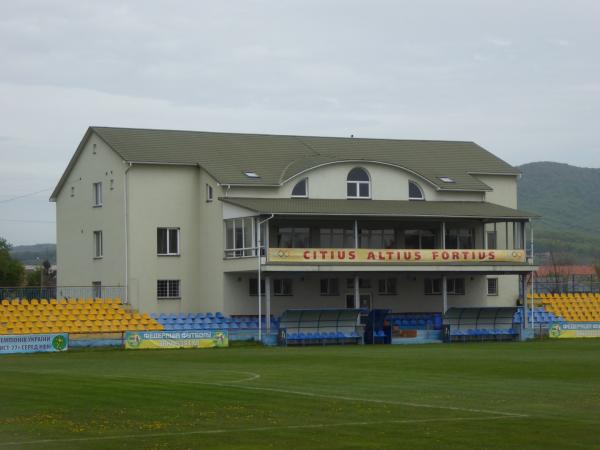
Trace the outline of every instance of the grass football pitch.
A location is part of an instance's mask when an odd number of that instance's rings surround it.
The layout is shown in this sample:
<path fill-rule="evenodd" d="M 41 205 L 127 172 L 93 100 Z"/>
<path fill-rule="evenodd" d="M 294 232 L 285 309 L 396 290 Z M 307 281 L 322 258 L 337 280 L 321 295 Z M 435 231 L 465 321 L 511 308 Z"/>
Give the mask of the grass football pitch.
<path fill-rule="evenodd" d="M 600 339 L 537 342 L 404 346 L 348 346 L 285 348 L 249 346 L 203 350 L 75 350 L 59 354 L 0 355 L 0 449 L 159 449 L 176 448 L 205 449 L 215 448 L 400 449 L 507 449 L 600 448 Z"/>

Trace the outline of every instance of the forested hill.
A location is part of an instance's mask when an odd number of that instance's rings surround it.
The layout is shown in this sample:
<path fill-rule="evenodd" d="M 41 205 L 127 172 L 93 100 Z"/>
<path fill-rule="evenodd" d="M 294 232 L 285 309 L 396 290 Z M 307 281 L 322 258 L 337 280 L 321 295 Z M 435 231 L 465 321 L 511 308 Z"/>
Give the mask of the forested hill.
<path fill-rule="evenodd" d="M 52 264 L 56 264 L 56 245 L 48 243 L 49 244 L 20 245 L 14 246 L 10 251 L 11 256 L 26 265 L 40 265 L 44 260 L 48 260 Z"/>
<path fill-rule="evenodd" d="M 600 262 L 600 169 L 575 167 L 571 165 L 551 162 L 536 162 L 518 166 L 523 174 L 519 182 L 518 200 L 520 209 L 537 213 L 544 217 L 534 224 L 534 240 L 536 252 L 551 251 L 573 262 Z"/>

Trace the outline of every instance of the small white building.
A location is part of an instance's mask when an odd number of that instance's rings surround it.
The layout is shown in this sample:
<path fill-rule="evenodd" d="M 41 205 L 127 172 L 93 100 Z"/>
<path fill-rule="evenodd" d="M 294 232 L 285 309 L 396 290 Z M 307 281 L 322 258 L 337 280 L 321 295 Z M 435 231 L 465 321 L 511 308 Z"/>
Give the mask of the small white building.
<path fill-rule="evenodd" d="M 264 135 L 91 127 L 86 133 L 52 195 L 57 211 L 58 286 L 123 286 L 125 300 L 142 312 L 194 312 L 221 311 L 226 314 L 257 314 L 257 273 L 260 264 L 264 310 L 276 315 L 288 308 L 349 307 L 388 308 L 396 312 L 439 312 L 453 306 L 515 306 L 519 296 L 519 284 L 534 267 L 527 255 L 526 226 L 532 215 L 517 209 L 517 170 L 473 142 L 421 141 Z M 256 253 L 262 235 L 262 256 Z"/>

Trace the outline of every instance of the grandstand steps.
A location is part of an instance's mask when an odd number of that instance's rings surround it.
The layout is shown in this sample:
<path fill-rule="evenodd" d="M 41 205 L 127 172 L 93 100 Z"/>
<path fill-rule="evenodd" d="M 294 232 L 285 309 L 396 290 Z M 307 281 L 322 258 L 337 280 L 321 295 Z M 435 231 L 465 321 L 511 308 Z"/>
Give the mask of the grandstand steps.
<path fill-rule="evenodd" d="M 73 298 L 67 299 L 4 299 L 0 301 L 0 334 L 16 335 L 24 334 L 69 333 L 75 336 L 79 334 L 114 333 L 120 333 L 127 331 L 163 330 L 162 326 L 147 314 L 141 314 L 122 304 L 120 299 L 83 298 L 77 299 Z"/>

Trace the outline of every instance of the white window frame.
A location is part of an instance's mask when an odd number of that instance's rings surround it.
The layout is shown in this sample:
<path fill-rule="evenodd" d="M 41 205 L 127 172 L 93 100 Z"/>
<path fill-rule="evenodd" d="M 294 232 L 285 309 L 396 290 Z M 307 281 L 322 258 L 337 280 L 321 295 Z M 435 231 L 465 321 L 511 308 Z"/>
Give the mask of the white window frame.
<path fill-rule="evenodd" d="M 294 198 L 308 198 L 309 194 L 309 189 L 308 178 L 303 178 L 303 179 L 297 182 L 293 187 L 291 197 Z M 293 193 L 295 189 L 300 183 L 304 183 L 305 185 L 305 193 L 302 195 L 297 195 L 293 194 Z"/>
<path fill-rule="evenodd" d="M 452 178 L 448 176 L 439 176 L 438 179 L 443 182 L 448 184 L 455 183 L 455 180 Z"/>
<path fill-rule="evenodd" d="M 255 217 L 243 217 L 224 220 L 224 230 L 225 258 L 229 259 L 231 258 L 254 257 L 256 256 L 257 241 L 256 236 L 257 230 Z M 236 247 L 236 224 L 241 222 L 242 236 L 242 247 Z M 227 248 L 227 224 L 232 223 L 233 225 L 231 230 L 233 234 L 231 237 L 233 245 L 233 248 Z M 251 235 L 250 237 L 246 236 L 245 229 L 246 231 L 245 221 L 250 221 L 252 229 Z M 260 230 L 263 231 L 264 227 Z"/>
<path fill-rule="evenodd" d="M 487 295 L 490 296 L 498 296 L 499 294 L 499 280 L 496 276 L 492 278 L 487 278 Z M 490 290 L 490 286 L 494 286 L 494 289 Z M 492 283 L 489 282 L 494 282 Z"/>
<path fill-rule="evenodd" d="M 476 234 L 474 228 L 468 228 L 460 227 L 458 228 L 447 228 L 446 233 L 445 240 L 447 249 L 471 249 L 475 248 L 476 242 Z M 472 240 L 472 247 L 462 247 L 460 244 L 461 240 L 467 237 Z M 450 237 L 456 237 L 457 244 L 457 248 L 449 247 Z"/>
<path fill-rule="evenodd" d="M 93 231 L 93 251 L 94 259 L 99 259 L 103 258 L 103 234 L 101 230 L 97 230 Z"/>
<path fill-rule="evenodd" d="M 249 278 L 248 281 L 248 295 L 252 297 L 254 297 L 258 296 L 258 278 Z M 261 294 L 264 294 L 266 291 L 266 279 L 261 277 Z M 257 284 L 256 285 L 256 290 L 253 292 L 251 288 L 253 283 Z"/>
<path fill-rule="evenodd" d="M 346 193 L 347 199 L 371 199 L 371 177 L 369 173 L 365 168 L 361 167 L 354 167 L 347 173 L 347 178 L 352 170 L 356 169 L 360 169 L 366 173 L 368 180 L 366 181 L 358 181 L 350 180 L 346 179 Z M 368 189 L 368 196 L 360 196 L 360 185 L 367 185 Z M 356 196 L 352 196 L 348 194 L 348 186 L 352 184 L 356 186 Z"/>
<path fill-rule="evenodd" d="M 209 184 L 207 182 L 206 187 L 206 202 L 212 202 L 213 200 L 213 187 Z"/>
<path fill-rule="evenodd" d="M 378 280 L 378 295 L 396 295 L 397 291 L 397 282 L 396 278 L 383 278 Z M 384 289 L 382 291 L 382 285 Z"/>
<path fill-rule="evenodd" d="M 466 293 L 466 283 L 464 278 L 448 278 L 447 281 L 447 287 L 448 285 L 447 294 L 450 295 L 465 295 Z M 462 292 L 460 291 L 457 292 L 457 281 L 458 281 L 461 280 L 462 282 L 463 288 Z"/>
<path fill-rule="evenodd" d="M 278 278 L 273 280 L 273 296 L 293 296 L 293 280 L 290 278 Z M 286 282 L 289 282 L 289 292 L 286 292 L 284 288 Z"/>
<path fill-rule="evenodd" d="M 174 299 L 177 300 L 181 299 L 181 283 L 179 279 L 157 279 L 156 291 L 157 299 L 166 299 L 170 300 Z M 166 295 L 159 295 L 159 283 L 166 282 Z M 174 286 L 177 286 L 177 291 L 175 296 L 175 291 Z"/>
<path fill-rule="evenodd" d="M 156 246 L 157 246 L 156 250 L 157 256 L 180 256 L 181 239 L 180 238 L 180 228 L 176 227 L 157 227 L 157 237 Z M 159 253 L 158 242 L 158 234 L 159 230 L 166 230 L 166 253 Z M 177 237 L 177 247 L 176 252 L 170 252 L 171 242 L 170 243 L 171 235 L 171 231 L 176 231 Z"/>
<path fill-rule="evenodd" d="M 486 231 L 486 248 L 489 249 L 497 249 L 498 245 L 498 234 L 496 230 L 492 230 L 490 231 Z M 490 244 L 490 237 L 492 234 L 495 246 L 491 247 Z"/>
<path fill-rule="evenodd" d="M 443 286 L 442 288 L 442 283 L 443 279 L 439 278 L 425 278 L 424 283 L 424 294 L 427 295 L 438 295 L 442 294 Z M 436 289 L 436 284 L 438 284 L 439 288 L 440 289 Z"/>
<path fill-rule="evenodd" d="M 339 296 L 339 279 L 335 278 L 324 278 L 319 280 L 319 288 L 321 296 Z M 327 288 L 323 290 L 323 283 L 326 282 L 325 287 Z"/>
<path fill-rule="evenodd" d="M 447 294 L 450 295 L 466 295 L 466 282 L 464 278 L 447 278 L 447 287 L 448 285 Z M 443 278 L 425 278 L 424 295 L 441 295 L 443 291 Z M 456 284 L 457 280 L 462 280 L 463 287 L 464 289 L 460 292 L 456 292 Z M 435 284 L 439 282 L 439 291 L 435 289 Z"/>
<path fill-rule="evenodd" d="M 92 184 L 93 188 L 93 207 L 102 207 L 103 202 L 102 195 L 102 182 L 96 182 Z"/>
<path fill-rule="evenodd" d="M 425 196 L 423 190 L 419 184 L 409 179 L 408 184 L 408 194 L 409 192 L 408 199 L 411 200 L 419 201 L 423 201 L 425 200 Z M 414 197 L 410 195 L 411 185 L 413 185 L 418 189 L 420 193 L 420 197 Z"/>
<path fill-rule="evenodd" d="M 372 285 L 371 280 L 370 278 L 359 277 L 359 290 L 364 290 L 362 289 L 368 290 L 372 289 Z M 354 289 L 354 278 L 347 278 L 346 281 L 346 286 L 347 290 Z"/>

